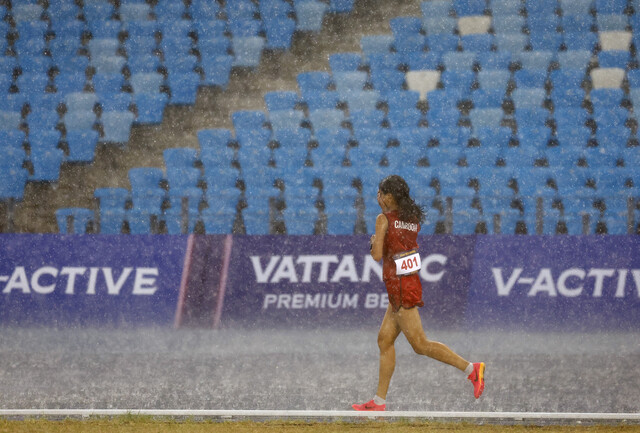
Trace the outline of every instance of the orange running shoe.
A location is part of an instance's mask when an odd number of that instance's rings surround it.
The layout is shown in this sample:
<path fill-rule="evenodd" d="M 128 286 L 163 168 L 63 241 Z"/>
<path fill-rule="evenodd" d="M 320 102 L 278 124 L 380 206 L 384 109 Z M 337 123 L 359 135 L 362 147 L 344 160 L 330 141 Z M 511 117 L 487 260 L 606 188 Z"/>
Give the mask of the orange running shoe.
<path fill-rule="evenodd" d="M 359 411 L 385 411 L 386 409 L 386 404 L 379 405 L 375 403 L 373 399 L 363 404 L 353 404 L 352 406 L 354 410 Z"/>
<path fill-rule="evenodd" d="M 482 394 L 484 390 L 484 380 L 485 364 L 482 362 L 478 363 L 473 363 L 473 372 L 467 377 L 471 381 L 474 387 L 474 395 L 477 400 Z"/>

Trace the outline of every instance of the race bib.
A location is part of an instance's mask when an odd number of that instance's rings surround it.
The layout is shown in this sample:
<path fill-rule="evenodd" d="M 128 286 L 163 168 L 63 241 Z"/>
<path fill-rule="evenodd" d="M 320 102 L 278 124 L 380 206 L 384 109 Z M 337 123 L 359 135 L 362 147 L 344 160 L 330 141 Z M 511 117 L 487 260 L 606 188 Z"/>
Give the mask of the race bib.
<path fill-rule="evenodd" d="M 393 257 L 396 265 L 396 275 L 399 276 L 410 275 L 416 273 L 420 270 L 421 266 L 421 258 L 419 253 L 415 250 L 411 250 L 406 252 L 400 253 Z"/>

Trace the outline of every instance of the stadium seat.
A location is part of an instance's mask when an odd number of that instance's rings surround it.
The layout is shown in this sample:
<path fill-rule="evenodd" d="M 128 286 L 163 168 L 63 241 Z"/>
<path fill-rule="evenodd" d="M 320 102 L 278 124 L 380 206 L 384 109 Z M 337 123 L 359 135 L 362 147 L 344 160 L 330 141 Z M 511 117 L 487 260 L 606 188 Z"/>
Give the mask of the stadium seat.
<path fill-rule="evenodd" d="M 202 84 L 219 86 L 224 89 L 228 85 L 230 73 L 233 63 L 233 56 L 223 54 L 215 57 L 202 57 L 201 66 L 204 72 L 205 76 Z"/>
<path fill-rule="evenodd" d="M 129 140 L 131 127 L 134 120 L 134 114 L 129 111 L 110 111 L 102 114 L 100 121 L 104 134 L 100 139 L 101 142 L 118 143 L 127 143 Z"/>
<path fill-rule="evenodd" d="M 328 5 L 322 2 L 313 0 L 294 1 L 294 7 L 297 25 L 296 28 L 299 31 L 319 32 L 322 27 L 322 23 L 324 16 L 328 9 Z"/>
<path fill-rule="evenodd" d="M 359 70 L 362 66 L 362 54 L 358 52 L 344 52 L 342 53 L 335 53 L 329 55 L 329 63 L 332 73 L 338 72 L 355 71 Z"/>
<path fill-rule="evenodd" d="M 33 168 L 33 173 L 29 178 L 29 180 L 47 182 L 58 182 L 60 171 L 60 166 L 64 159 L 64 153 L 61 149 L 55 148 L 46 148 L 38 146 L 32 146 L 31 153 L 31 161 Z"/>
<path fill-rule="evenodd" d="M 4 181 L 0 183 L 0 200 L 20 200 L 23 198 L 25 185 L 28 178 L 28 171 L 20 167 L 13 167 L 6 165 L 0 163 L 0 175 Z"/>
<path fill-rule="evenodd" d="M 56 211 L 56 216 L 59 232 L 63 234 L 82 234 L 88 232 L 88 224 L 94 220 L 94 213 L 92 210 L 84 208 L 61 208 Z"/>
<path fill-rule="evenodd" d="M 194 72 L 179 73 L 173 72 L 169 76 L 167 81 L 171 95 L 169 101 L 170 104 L 175 105 L 194 105 L 196 101 L 197 91 L 200 84 L 200 76 Z"/>
<path fill-rule="evenodd" d="M 71 162 L 92 162 L 94 159 L 96 146 L 98 142 L 99 136 L 98 132 L 94 130 L 71 130 L 66 132 L 66 137 L 65 139 L 69 152 L 67 160 Z"/>

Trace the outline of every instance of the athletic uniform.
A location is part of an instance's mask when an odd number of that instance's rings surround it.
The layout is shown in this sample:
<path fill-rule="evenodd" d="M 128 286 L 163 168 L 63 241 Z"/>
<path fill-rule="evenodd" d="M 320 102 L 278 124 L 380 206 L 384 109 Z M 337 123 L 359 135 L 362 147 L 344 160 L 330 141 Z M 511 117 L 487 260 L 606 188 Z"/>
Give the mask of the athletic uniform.
<path fill-rule="evenodd" d="M 398 211 L 392 211 L 384 214 L 388 221 L 388 227 L 385 238 L 383 254 L 383 277 L 387 290 L 390 302 L 394 311 L 398 311 L 400 307 L 407 309 L 417 306 L 421 307 L 425 304 L 422 300 L 422 286 L 418 272 L 410 275 L 398 276 L 394 256 L 418 248 L 417 239 L 417 235 L 420 229 L 420 224 L 403 221 L 399 220 Z"/>

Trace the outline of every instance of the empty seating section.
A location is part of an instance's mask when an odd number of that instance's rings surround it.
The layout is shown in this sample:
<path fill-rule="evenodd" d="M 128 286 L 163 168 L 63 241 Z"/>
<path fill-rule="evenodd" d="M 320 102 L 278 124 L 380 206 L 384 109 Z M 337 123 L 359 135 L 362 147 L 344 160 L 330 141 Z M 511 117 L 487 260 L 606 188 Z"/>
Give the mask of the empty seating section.
<path fill-rule="evenodd" d="M 640 105 L 640 65 L 636 53 L 640 37 L 640 3 L 628 0 L 428 0 L 420 3 L 420 16 L 398 16 L 389 21 L 390 33 L 362 35 L 359 51 L 330 54 L 327 70 L 298 72 L 297 87 L 264 93 L 265 109 L 232 112 L 233 129 L 203 129 L 198 132 L 199 148 L 166 149 L 163 168 L 131 168 L 128 188 L 100 188 L 95 191 L 96 210 L 61 208 L 56 215 L 61 233 L 159 233 L 336 234 L 371 233 L 379 208 L 375 199 L 379 180 L 393 172 L 404 176 L 427 213 L 424 233 L 612 234 L 637 233 L 640 220 L 640 145 L 637 134 Z M 4 8 L 4 56 L 0 57 L 2 108 L 0 112 L 0 137 L 5 157 L 0 163 L 0 174 L 7 180 L 0 189 L 0 200 L 21 200 L 27 180 L 56 182 L 63 161 L 91 163 L 98 143 L 127 144 L 133 124 L 161 124 L 165 105 L 193 105 L 199 85 L 227 86 L 232 67 L 257 67 L 264 49 L 288 50 L 295 32 L 319 32 L 325 14 L 350 12 L 353 0 L 227 0 L 84 2 L 50 0 L 47 7 L 35 2 Z"/>
<path fill-rule="evenodd" d="M 151 2 L 128 0 L 117 2 L 106 0 L 75 2 L 71 0 L 52 0 L 48 2 L 9 2 L 0 9 L 1 19 L 0 91 L 3 102 L 0 108 L 0 130 L 11 136 L 25 134 L 17 147 L 11 139 L 12 155 L 0 168 L 3 184 L 0 200 L 22 199 L 26 180 L 57 182 L 62 161 L 92 163 L 97 143 L 127 144 L 132 125 L 162 123 L 165 104 L 190 105 L 195 103 L 197 88 L 202 85 L 226 87 L 233 66 L 256 68 L 260 60 L 263 49 L 289 50 L 295 32 L 319 32 L 326 13 L 350 13 L 354 0 L 333 0 L 329 2 L 317 0 L 228 0 L 224 2 L 159 0 Z M 65 219 L 86 218 L 74 209 L 59 214 L 60 230 Z M 65 224 L 64 230 L 84 230 L 97 224 Z M 144 223 L 135 228 L 144 231 Z"/>
<path fill-rule="evenodd" d="M 238 155 L 250 152 L 254 159 L 239 157 L 240 178 L 247 176 L 247 164 L 264 178 L 263 184 L 244 183 L 246 232 L 328 233 L 334 234 L 371 232 L 378 209 L 375 197 L 378 180 L 390 173 L 404 174 L 427 211 L 426 233 L 518 233 L 543 234 L 636 233 L 639 195 L 637 120 L 640 103 L 638 63 L 634 52 L 636 11 L 631 3 L 621 8 L 590 0 L 537 1 L 434 0 L 421 2 L 421 17 L 398 17 L 389 21 L 391 34 L 365 35 L 360 40 L 361 52 L 336 53 L 329 56 L 329 71 L 310 71 L 297 74 L 297 91 L 289 89 L 265 94 L 266 112 L 256 117 L 250 130 L 265 136 L 257 146 L 239 141 Z M 255 222 L 260 215 L 271 221 L 271 226 Z M 235 123 L 236 137 L 243 137 L 243 126 Z M 267 123 L 272 136 L 262 130 Z"/>

